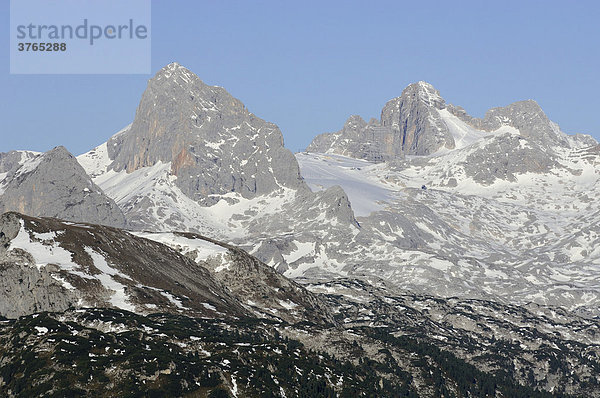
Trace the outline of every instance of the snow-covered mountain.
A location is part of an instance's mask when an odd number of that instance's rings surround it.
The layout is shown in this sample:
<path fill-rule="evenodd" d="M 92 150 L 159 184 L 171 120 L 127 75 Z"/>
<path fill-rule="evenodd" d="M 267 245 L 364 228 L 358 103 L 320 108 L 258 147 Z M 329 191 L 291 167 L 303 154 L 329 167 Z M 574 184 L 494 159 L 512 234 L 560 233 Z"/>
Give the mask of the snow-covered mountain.
<path fill-rule="evenodd" d="M 290 278 L 328 279 L 336 276 L 378 275 L 402 288 L 443 295 L 562 306 L 572 310 L 594 313 L 600 300 L 597 277 L 599 236 L 592 221 L 600 211 L 593 199 L 598 194 L 598 145 L 590 136 L 564 134 L 532 100 L 490 110 L 484 119 L 471 118 L 462 108 L 446 104 L 439 92 L 426 82 L 414 83 L 384 107 L 380 121 L 363 122 L 359 117 L 351 117 L 342 131 L 317 137 L 308 149 L 316 150 L 289 159 L 277 128 L 249 113 L 242 104 L 220 88 L 209 87 L 184 67 L 171 63 L 150 80 L 133 123 L 104 144 L 77 158 L 96 184 L 119 205 L 132 228 L 164 232 L 175 230 L 196 232 L 238 245 Z M 217 166 L 205 163 L 214 158 Z"/>
<path fill-rule="evenodd" d="M 358 115 L 351 116 L 339 132 L 322 134 L 316 137 L 306 149 L 310 152 L 336 154 L 378 162 L 398 159 L 411 155 L 421 156 L 442 154 L 455 149 L 460 149 L 491 136 L 517 135 L 536 145 L 535 152 L 530 150 L 529 157 L 538 160 L 555 147 L 588 146 L 595 142 L 590 136 L 580 135 L 569 137 L 560 131 L 557 125 L 549 120 L 537 103 L 533 100 L 519 101 L 505 107 L 490 109 L 483 119 L 471 117 L 463 108 L 446 103 L 435 88 L 427 82 L 418 82 L 410 85 L 403 90 L 401 96 L 388 101 L 382 110 L 380 120 L 372 119 L 367 123 Z M 524 167 L 530 166 L 536 172 L 536 165 L 529 161 Z M 505 160 L 514 161 L 519 160 L 512 157 Z"/>
<path fill-rule="evenodd" d="M 0 393 L 11 396 L 28 386 L 29 390 L 90 394 L 112 382 L 108 395 L 154 393 L 249 396 L 260 395 L 267 389 L 281 396 L 401 396 L 553 396 L 552 392 L 598 397 L 600 273 L 600 145 L 588 135 L 568 136 L 549 120 L 533 100 L 490 110 L 483 119 L 472 118 L 462 108 L 447 104 L 433 86 L 422 82 L 411 85 L 385 106 L 378 121 L 352 116 L 340 132 L 318 136 L 306 152 L 293 155 L 284 147 L 280 129 L 251 113 L 221 87 L 208 86 L 183 66 L 171 63 L 150 80 L 132 123 L 103 144 L 76 159 L 61 146 L 44 154 L 22 151 L 0 154 L 0 210 L 6 213 L 0 217 L 0 315 L 20 319 L 0 322 L 0 355 Z M 42 373 L 22 357 L 45 361 Z M 79 381 L 66 388 L 66 379 Z"/>
<path fill-rule="evenodd" d="M 291 276 L 304 274 L 304 270 L 290 265 L 310 251 L 316 240 L 327 240 L 329 236 L 343 237 L 358 233 L 358 228 L 345 193 L 337 187 L 313 194 L 300 176 L 297 160 L 283 145 L 281 133 L 277 127 L 249 113 L 243 105 L 221 88 L 208 86 L 187 69 L 177 64 L 169 64 L 150 80 L 132 124 L 95 149 L 78 157 L 80 163 L 98 186 L 120 206 L 131 228 L 164 232 L 176 230 L 195 232 L 240 245 L 257 257 Z M 321 259 L 317 258 L 317 264 L 303 266 L 320 270 Z"/>
<path fill-rule="evenodd" d="M 484 119 L 474 119 L 458 107 L 447 105 L 432 86 L 421 82 L 408 87 L 399 98 L 390 101 L 382 113 L 382 121 L 365 124 L 352 117 L 341 132 L 317 136 L 309 148 L 323 153 L 308 152 L 297 154 L 303 176 L 312 189 L 318 190 L 339 184 L 347 193 L 362 231 L 346 249 L 348 256 L 358 244 L 366 248 L 359 253 L 360 262 L 349 272 L 380 275 L 400 286 L 417 291 L 432 289 L 443 295 L 486 297 L 500 301 L 557 305 L 596 314 L 599 297 L 600 244 L 597 218 L 600 210 L 596 200 L 600 191 L 600 145 L 590 137 L 582 135 L 570 136 L 561 132 L 557 125 L 549 120 L 534 101 L 525 101 L 490 110 Z M 383 158 L 355 149 L 366 143 L 377 143 L 369 133 L 369 126 L 378 123 L 389 128 L 387 133 L 406 142 L 409 130 L 417 133 L 410 140 L 444 136 L 443 143 L 414 151 L 414 147 L 400 146 L 393 157 L 390 151 L 396 141 L 383 137 L 388 153 Z M 420 116 L 427 115 L 426 121 L 410 124 L 415 101 Z M 402 116 L 390 116 L 390 109 Z M 391 131 L 403 125 L 404 130 Z M 396 124 L 385 121 L 400 120 Z"/>

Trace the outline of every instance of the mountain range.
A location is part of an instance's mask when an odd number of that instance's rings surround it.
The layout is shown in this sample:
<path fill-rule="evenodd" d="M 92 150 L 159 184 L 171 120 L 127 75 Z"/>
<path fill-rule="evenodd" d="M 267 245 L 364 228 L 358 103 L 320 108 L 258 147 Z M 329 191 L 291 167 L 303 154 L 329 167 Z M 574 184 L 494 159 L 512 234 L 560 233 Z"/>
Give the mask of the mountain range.
<path fill-rule="evenodd" d="M 9 319 L 0 328 L 0 339 L 11 342 L 19 332 L 54 356 L 60 351 L 56 336 L 73 325 L 90 337 L 86 353 L 99 355 L 106 338 L 123 347 L 127 333 L 142 333 L 138 339 L 151 345 L 149 357 L 164 356 L 164 363 L 152 370 L 126 367 L 115 355 L 101 355 L 119 373 L 92 372 L 111 386 L 106 394 L 142 393 L 150 388 L 128 379 L 149 380 L 157 394 L 228 396 L 546 396 L 600 396 L 600 313 L 600 204 L 600 146 L 590 135 L 565 135 L 532 99 L 489 110 L 482 119 L 472 117 L 462 108 L 447 103 L 433 86 L 422 81 L 410 85 L 383 107 L 379 120 L 351 116 L 338 132 L 317 135 L 305 152 L 294 154 L 285 148 L 280 128 L 257 117 L 222 87 L 209 86 L 182 65 L 172 62 L 150 79 L 131 124 L 97 147 L 75 158 L 63 146 L 44 153 L 17 150 L 0 155 L 0 213 L 1 315 Z M 79 391 L 91 395 L 100 388 L 86 382 L 88 374 L 48 363 L 51 375 L 17 365 L 24 356 L 47 355 L 22 349 L 15 342 L 4 345 L 0 390 L 13 397 L 39 383 L 39 392 Z M 269 353 L 297 370 L 294 382 L 265 359 L 238 353 L 242 343 L 269 348 Z M 215 329 L 215 334 L 198 337 L 178 329 L 165 330 L 166 324 L 199 325 Z M 191 361 L 156 351 L 166 344 L 177 348 L 178 355 L 204 359 Z M 266 375 L 256 371 L 263 366 L 271 373 L 271 387 L 263 391 Z M 316 355 L 311 365 L 299 359 Z M 64 378 L 80 381 L 65 387 Z M 264 329 L 262 340 L 252 332 Z M 87 369 L 96 369 L 87 356 Z"/>

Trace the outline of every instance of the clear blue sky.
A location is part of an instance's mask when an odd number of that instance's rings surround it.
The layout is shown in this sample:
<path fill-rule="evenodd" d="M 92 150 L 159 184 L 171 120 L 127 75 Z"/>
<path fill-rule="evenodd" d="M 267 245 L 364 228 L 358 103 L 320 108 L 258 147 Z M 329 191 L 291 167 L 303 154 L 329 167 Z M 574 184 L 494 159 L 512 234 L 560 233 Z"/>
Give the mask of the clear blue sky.
<path fill-rule="evenodd" d="M 152 72 L 175 60 L 189 68 L 208 84 L 223 86 L 257 115 L 280 126 L 288 148 L 295 151 L 306 146 L 317 133 L 339 130 L 349 115 L 358 114 L 366 118 L 377 117 L 386 101 L 399 95 L 407 84 L 421 79 L 432 83 L 450 103 L 463 106 L 473 116 L 482 116 L 488 108 L 530 98 L 536 99 L 550 118 L 558 123 L 564 131 L 590 133 L 600 140 L 600 24 L 600 2 L 596 1 L 331 1 L 327 2 L 289 1 L 152 1 Z M 5 50 L 0 57 L 0 117 L 2 121 L 0 152 L 16 149 L 45 151 L 57 145 L 63 145 L 77 155 L 103 142 L 133 120 L 136 108 L 150 75 L 80 75 L 9 75 L 9 1 L 2 0 L 0 10 L 3 27 L 1 38 Z"/>

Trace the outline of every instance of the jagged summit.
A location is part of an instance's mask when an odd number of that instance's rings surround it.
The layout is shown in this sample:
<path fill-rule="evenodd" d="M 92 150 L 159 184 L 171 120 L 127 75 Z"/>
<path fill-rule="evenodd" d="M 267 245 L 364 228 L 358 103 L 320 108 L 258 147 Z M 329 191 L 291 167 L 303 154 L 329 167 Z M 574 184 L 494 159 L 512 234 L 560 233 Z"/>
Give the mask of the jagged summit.
<path fill-rule="evenodd" d="M 176 62 L 172 62 L 159 70 L 151 80 L 155 79 L 158 80 L 165 78 L 169 78 L 175 75 L 183 75 L 187 77 L 193 77 L 198 79 L 198 76 L 197 76 L 187 68 Z"/>
<path fill-rule="evenodd" d="M 418 81 L 420 82 L 413 83 L 407 86 L 402 92 L 401 96 L 391 101 L 400 100 L 400 98 L 406 98 L 411 97 L 416 98 L 423 102 L 425 105 L 430 106 L 436 107 L 442 109 L 445 105 L 445 100 L 441 96 L 438 90 L 434 86 L 427 82 L 423 81 Z"/>
<path fill-rule="evenodd" d="M 106 143 L 79 157 L 80 162 L 103 190 L 116 201 L 126 214 L 132 228 L 157 231 L 178 230 L 198 232 L 229 240 L 240 235 L 245 239 L 260 235 L 254 242 L 261 242 L 268 224 L 274 229 L 288 231 L 296 228 L 284 209 L 291 209 L 301 222 L 314 222 L 322 214 L 323 219 L 339 217 L 339 228 L 343 225 L 355 226 L 352 210 L 343 191 L 333 189 L 324 194 L 311 192 L 300 175 L 298 164 L 292 153 L 283 147 L 283 137 L 277 126 L 261 119 L 248 111 L 241 102 L 221 88 L 207 85 L 186 69 L 172 64 L 162 69 L 149 82 L 138 107 L 133 124 L 115 135 Z M 257 255 L 268 263 L 276 252 L 281 257 L 269 241 L 264 243 Z M 321 228 L 330 228 L 325 222 Z"/>
<path fill-rule="evenodd" d="M 108 156 L 111 162 L 109 168 L 117 172 L 124 170 L 130 173 L 143 168 L 169 163 L 171 174 L 177 178 L 176 184 L 187 195 L 208 204 L 215 203 L 215 195 L 237 192 L 246 197 L 250 197 L 271 192 L 282 187 L 297 188 L 303 185 L 297 164 L 291 152 L 284 148 L 282 135 L 278 127 L 255 116 L 246 109 L 242 102 L 234 98 L 223 88 L 210 86 L 204 83 L 192 72 L 175 62 L 161 69 L 148 83 L 147 88 L 143 94 L 131 127 L 126 131 L 111 138 L 107 144 Z"/>
<path fill-rule="evenodd" d="M 175 61 L 170 63 L 161 69 L 161 71 L 164 70 L 169 70 L 182 69 L 189 70 L 177 62 Z"/>
<path fill-rule="evenodd" d="M 359 115 L 352 115 L 345 121 L 344 126 L 351 128 L 359 127 L 363 127 L 367 125 L 367 122 Z"/>
<path fill-rule="evenodd" d="M 445 101 L 431 84 L 421 81 L 409 85 L 403 90 L 401 95 L 387 102 L 382 111 L 380 120 L 359 124 L 357 119 L 349 119 L 341 131 L 316 137 L 306 150 L 313 152 L 329 152 L 374 161 L 384 161 L 400 158 L 406 155 L 430 155 L 443 147 L 452 148 L 456 145 L 447 127 L 439 118 L 437 111 L 446 108 Z"/>
<path fill-rule="evenodd" d="M 515 133 L 530 141 L 542 151 L 550 154 L 554 152 L 553 148 L 583 145 L 591 141 L 585 137 L 569 137 L 561 131 L 559 127 L 548 118 L 535 100 L 517 101 L 507 106 L 490 109 L 482 119 L 472 117 L 461 107 L 447 104 L 437 89 L 427 82 L 420 81 L 409 85 L 403 90 L 401 95 L 388 101 L 382 110 L 379 123 L 363 123 L 360 127 L 349 118 L 341 131 L 318 135 L 306 149 L 311 152 L 333 153 L 373 161 L 384 161 L 402 158 L 406 155 L 428 156 L 466 147 L 491 135 L 490 141 L 507 132 Z"/>

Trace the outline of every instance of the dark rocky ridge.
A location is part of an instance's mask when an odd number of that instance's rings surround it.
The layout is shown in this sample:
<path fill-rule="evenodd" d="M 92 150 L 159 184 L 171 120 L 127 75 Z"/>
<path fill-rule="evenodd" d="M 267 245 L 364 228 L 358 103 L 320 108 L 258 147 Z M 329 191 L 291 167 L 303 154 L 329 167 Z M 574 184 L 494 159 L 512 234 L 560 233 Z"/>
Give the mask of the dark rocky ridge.
<path fill-rule="evenodd" d="M 274 270 L 238 248 L 196 234 L 177 233 L 193 242 L 207 242 L 225 248 L 227 253 L 223 261 L 226 269 L 216 272 L 217 263 L 211 259 L 195 261 L 194 252 L 180 253 L 177 247 L 170 247 L 116 228 L 96 225 L 67 223 L 56 219 L 28 217 L 15 213 L 6 213 L 0 219 L 0 272 L 3 277 L 1 283 L 0 316 L 17 317 L 40 311 L 63 311 L 69 308 L 114 306 L 132 310 L 142 314 L 157 312 L 185 313 L 191 316 L 227 317 L 256 316 L 295 323 L 307 319 L 320 324 L 333 322 L 332 317 L 314 294 L 279 274 Z M 35 263 L 40 251 L 55 252 L 55 256 L 41 263 Z M 115 289 L 119 290 L 122 284 L 123 296 L 115 302 Z M 30 240 L 25 251 L 19 248 L 24 238 Z M 66 260 L 58 255 L 62 250 L 68 253 L 70 260 Z M 106 282 L 104 275 L 109 274 L 113 281 Z M 16 247 L 10 247 L 16 241 Z"/>
<path fill-rule="evenodd" d="M 177 237 L 214 244 L 227 249 L 225 270 L 212 260 L 194 262 L 195 252 L 167 246 L 112 227 L 67 223 L 6 213 L 0 226 L 0 262 L 3 275 L 2 303 L 10 303 L 10 310 L 5 306 L 1 312 L 14 318 L 47 310 L 60 312 L 31 316 L 0 324 L 4 363 L 0 364 L 0 390 L 7 387 L 13 395 L 24 383 L 39 386 L 41 392 L 64 388 L 64 376 L 78 380 L 85 368 L 114 387 L 144 391 L 154 388 L 194 391 L 189 381 L 196 380 L 209 391 L 220 385 L 225 390 L 257 396 L 254 372 L 263 367 L 278 378 L 278 367 L 291 361 L 302 371 L 344 375 L 342 383 L 324 376 L 322 388 L 331 388 L 334 396 L 342 396 L 346 388 L 362 395 L 391 396 L 412 392 L 412 396 L 445 397 L 457 395 L 531 397 L 535 388 L 545 391 L 536 396 L 600 396 L 600 386 L 593 375 L 600 370 L 600 325 L 597 320 L 580 318 L 560 309 L 533 305 L 527 308 L 480 300 L 448 299 L 399 291 L 384 281 L 372 279 L 339 279 L 318 283 L 306 279 L 305 287 L 290 281 L 236 247 L 195 234 L 175 233 Z M 90 258 L 90 248 L 101 255 L 114 270 L 115 280 L 125 286 L 131 304 L 136 304 L 136 315 L 118 308 L 69 310 L 91 304 L 97 307 L 111 305 L 110 292 L 97 281 L 104 270 L 95 258 Z M 68 250 L 79 268 L 65 269 L 64 264 L 36 264 L 32 258 L 40 253 L 11 248 L 11 242 L 23 240 L 24 233 L 39 246 L 56 242 L 54 251 Z M 215 376 L 215 383 L 205 386 L 191 374 L 206 366 Z M 50 358 L 42 352 L 51 353 L 61 360 L 38 368 L 22 358 Z M 278 381 L 288 394 L 307 382 L 285 376 L 289 382 Z M 93 362 L 109 363 L 121 370 L 112 374 Z M 52 383 L 36 382 L 42 371 L 52 374 Z M 127 382 L 128 377 L 156 381 L 147 385 Z M 37 273 L 34 285 L 23 277 L 23 272 Z M 66 373 L 61 364 L 68 360 L 78 365 Z M 318 352 L 311 365 L 298 359 Z M 28 345 L 14 344 L 16 334 L 27 339 Z M 147 368 L 148 355 L 157 358 L 155 366 Z M 282 391 L 269 385 L 268 390 L 277 396 Z M 69 290 L 57 276 L 73 285 Z M 286 313 L 285 303 L 295 304 Z M 88 388 L 77 382 L 77 389 Z M 317 391 L 311 396 L 325 396 Z"/>

